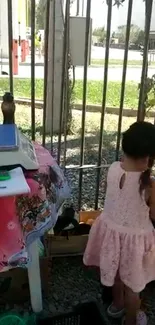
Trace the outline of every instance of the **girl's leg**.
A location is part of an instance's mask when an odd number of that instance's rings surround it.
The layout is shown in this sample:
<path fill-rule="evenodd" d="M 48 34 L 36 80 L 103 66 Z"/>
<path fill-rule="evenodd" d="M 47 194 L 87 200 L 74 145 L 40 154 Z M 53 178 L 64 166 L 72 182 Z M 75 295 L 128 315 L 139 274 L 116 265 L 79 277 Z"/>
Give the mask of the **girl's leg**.
<path fill-rule="evenodd" d="M 107 311 L 109 316 L 115 318 L 119 318 L 123 316 L 124 314 L 124 303 L 125 305 L 124 298 L 124 285 L 120 279 L 119 275 L 117 275 L 115 281 L 115 283 L 112 289 L 113 300 L 112 304 L 108 307 Z"/>
<path fill-rule="evenodd" d="M 113 287 L 113 304 L 117 310 L 121 310 L 124 309 L 125 302 L 124 299 L 124 285 L 119 276 L 119 274 L 117 274 L 115 281 L 115 283 Z"/>
<path fill-rule="evenodd" d="M 124 290 L 125 292 L 125 306 L 126 310 L 125 325 L 132 325 L 141 324 L 145 324 L 144 319 L 145 316 L 143 315 L 139 322 L 138 318 L 137 320 L 138 314 L 139 310 L 140 312 L 140 307 L 141 303 L 139 293 L 135 293 L 129 288 L 125 286 Z"/>

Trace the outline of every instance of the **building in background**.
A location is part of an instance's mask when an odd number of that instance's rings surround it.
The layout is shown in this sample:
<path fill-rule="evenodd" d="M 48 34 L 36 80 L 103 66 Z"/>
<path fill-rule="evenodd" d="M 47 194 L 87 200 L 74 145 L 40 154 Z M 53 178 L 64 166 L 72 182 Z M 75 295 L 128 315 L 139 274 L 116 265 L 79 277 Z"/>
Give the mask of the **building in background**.
<path fill-rule="evenodd" d="M 13 0 L 12 3 L 12 18 L 13 38 L 15 40 L 26 39 L 26 29 L 27 9 L 27 0 Z M 0 0 L 0 52 L 1 57 L 6 58 L 8 58 L 9 53 L 8 46 L 8 12 L 7 1 L 5 0 Z"/>

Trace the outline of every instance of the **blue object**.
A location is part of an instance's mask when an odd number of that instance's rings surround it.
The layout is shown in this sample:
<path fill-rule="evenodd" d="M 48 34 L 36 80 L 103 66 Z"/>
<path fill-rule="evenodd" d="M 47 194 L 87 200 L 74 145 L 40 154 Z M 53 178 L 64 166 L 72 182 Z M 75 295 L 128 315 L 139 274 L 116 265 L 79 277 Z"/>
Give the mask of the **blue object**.
<path fill-rule="evenodd" d="M 17 128 L 15 124 L 2 124 L 4 125 L 0 125 L 0 151 L 8 151 L 17 150 L 19 146 L 18 145 L 18 132 Z"/>

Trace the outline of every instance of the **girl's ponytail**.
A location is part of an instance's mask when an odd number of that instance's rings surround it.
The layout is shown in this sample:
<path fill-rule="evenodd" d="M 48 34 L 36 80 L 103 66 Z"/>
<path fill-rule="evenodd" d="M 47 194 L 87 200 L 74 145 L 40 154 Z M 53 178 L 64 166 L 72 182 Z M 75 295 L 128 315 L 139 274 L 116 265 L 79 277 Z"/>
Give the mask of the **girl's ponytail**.
<path fill-rule="evenodd" d="M 151 177 L 152 168 L 154 164 L 154 160 L 153 158 L 149 158 L 148 169 L 143 172 L 140 177 L 139 184 L 140 182 L 140 186 L 139 190 L 141 195 L 143 191 L 147 188 L 151 186 L 151 182 L 150 175 Z"/>

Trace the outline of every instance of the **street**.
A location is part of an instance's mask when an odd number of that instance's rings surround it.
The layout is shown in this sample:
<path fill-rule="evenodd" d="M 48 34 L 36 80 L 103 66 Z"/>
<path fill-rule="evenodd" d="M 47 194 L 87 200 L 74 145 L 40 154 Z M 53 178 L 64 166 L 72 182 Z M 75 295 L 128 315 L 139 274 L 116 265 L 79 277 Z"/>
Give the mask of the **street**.
<path fill-rule="evenodd" d="M 102 67 L 88 67 L 88 80 L 98 81 L 103 79 L 104 72 L 104 68 Z M 128 67 L 127 72 L 126 80 L 128 81 L 132 81 L 139 82 L 141 77 L 141 68 Z M 111 81 L 121 81 L 122 79 L 122 67 L 109 67 L 108 74 L 108 80 Z M 18 77 L 23 78 L 31 78 L 31 67 L 29 66 L 19 66 L 19 72 Z M 36 78 L 40 78 L 43 79 L 44 77 L 44 67 L 42 66 L 36 66 L 35 70 L 35 74 Z M 75 70 L 75 76 L 76 80 L 82 80 L 83 78 L 83 67 L 77 67 Z M 155 67 L 153 68 L 149 68 L 148 72 L 148 76 L 151 77 L 154 73 L 155 75 Z M 3 66 L 3 71 L 8 72 L 9 72 L 9 68 L 8 64 Z"/>
<path fill-rule="evenodd" d="M 104 70 L 104 66 L 88 66 L 88 80 L 103 80 Z M 122 81 L 122 72 L 123 68 L 119 66 L 115 66 L 109 65 L 108 76 L 108 81 Z M 131 81 L 139 82 L 141 77 L 141 67 L 128 66 L 126 80 Z M 19 70 L 18 77 L 23 78 L 31 78 L 31 74 L 30 57 L 28 57 L 27 60 L 26 65 L 22 64 L 19 65 Z M 36 62 L 40 65 L 36 65 L 35 72 L 35 77 L 43 79 L 44 75 L 43 56 L 40 61 L 36 55 Z M 92 46 L 92 59 L 104 59 L 105 55 L 105 50 L 106 49 Z M 124 50 L 118 49 L 110 49 L 109 55 L 109 59 L 123 60 L 124 54 Z M 130 51 L 129 49 L 128 55 L 128 59 L 131 60 L 138 61 L 142 60 L 141 51 Z M 83 80 L 83 67 L 75 67 L 75 74 L 76 80 Z M 9 72 L 8 60 L 3 60 L 0 66 L 1 71 Z M 148 76 L 151 77 L 155 72 L 155 65 L 148 69 Z"/>

